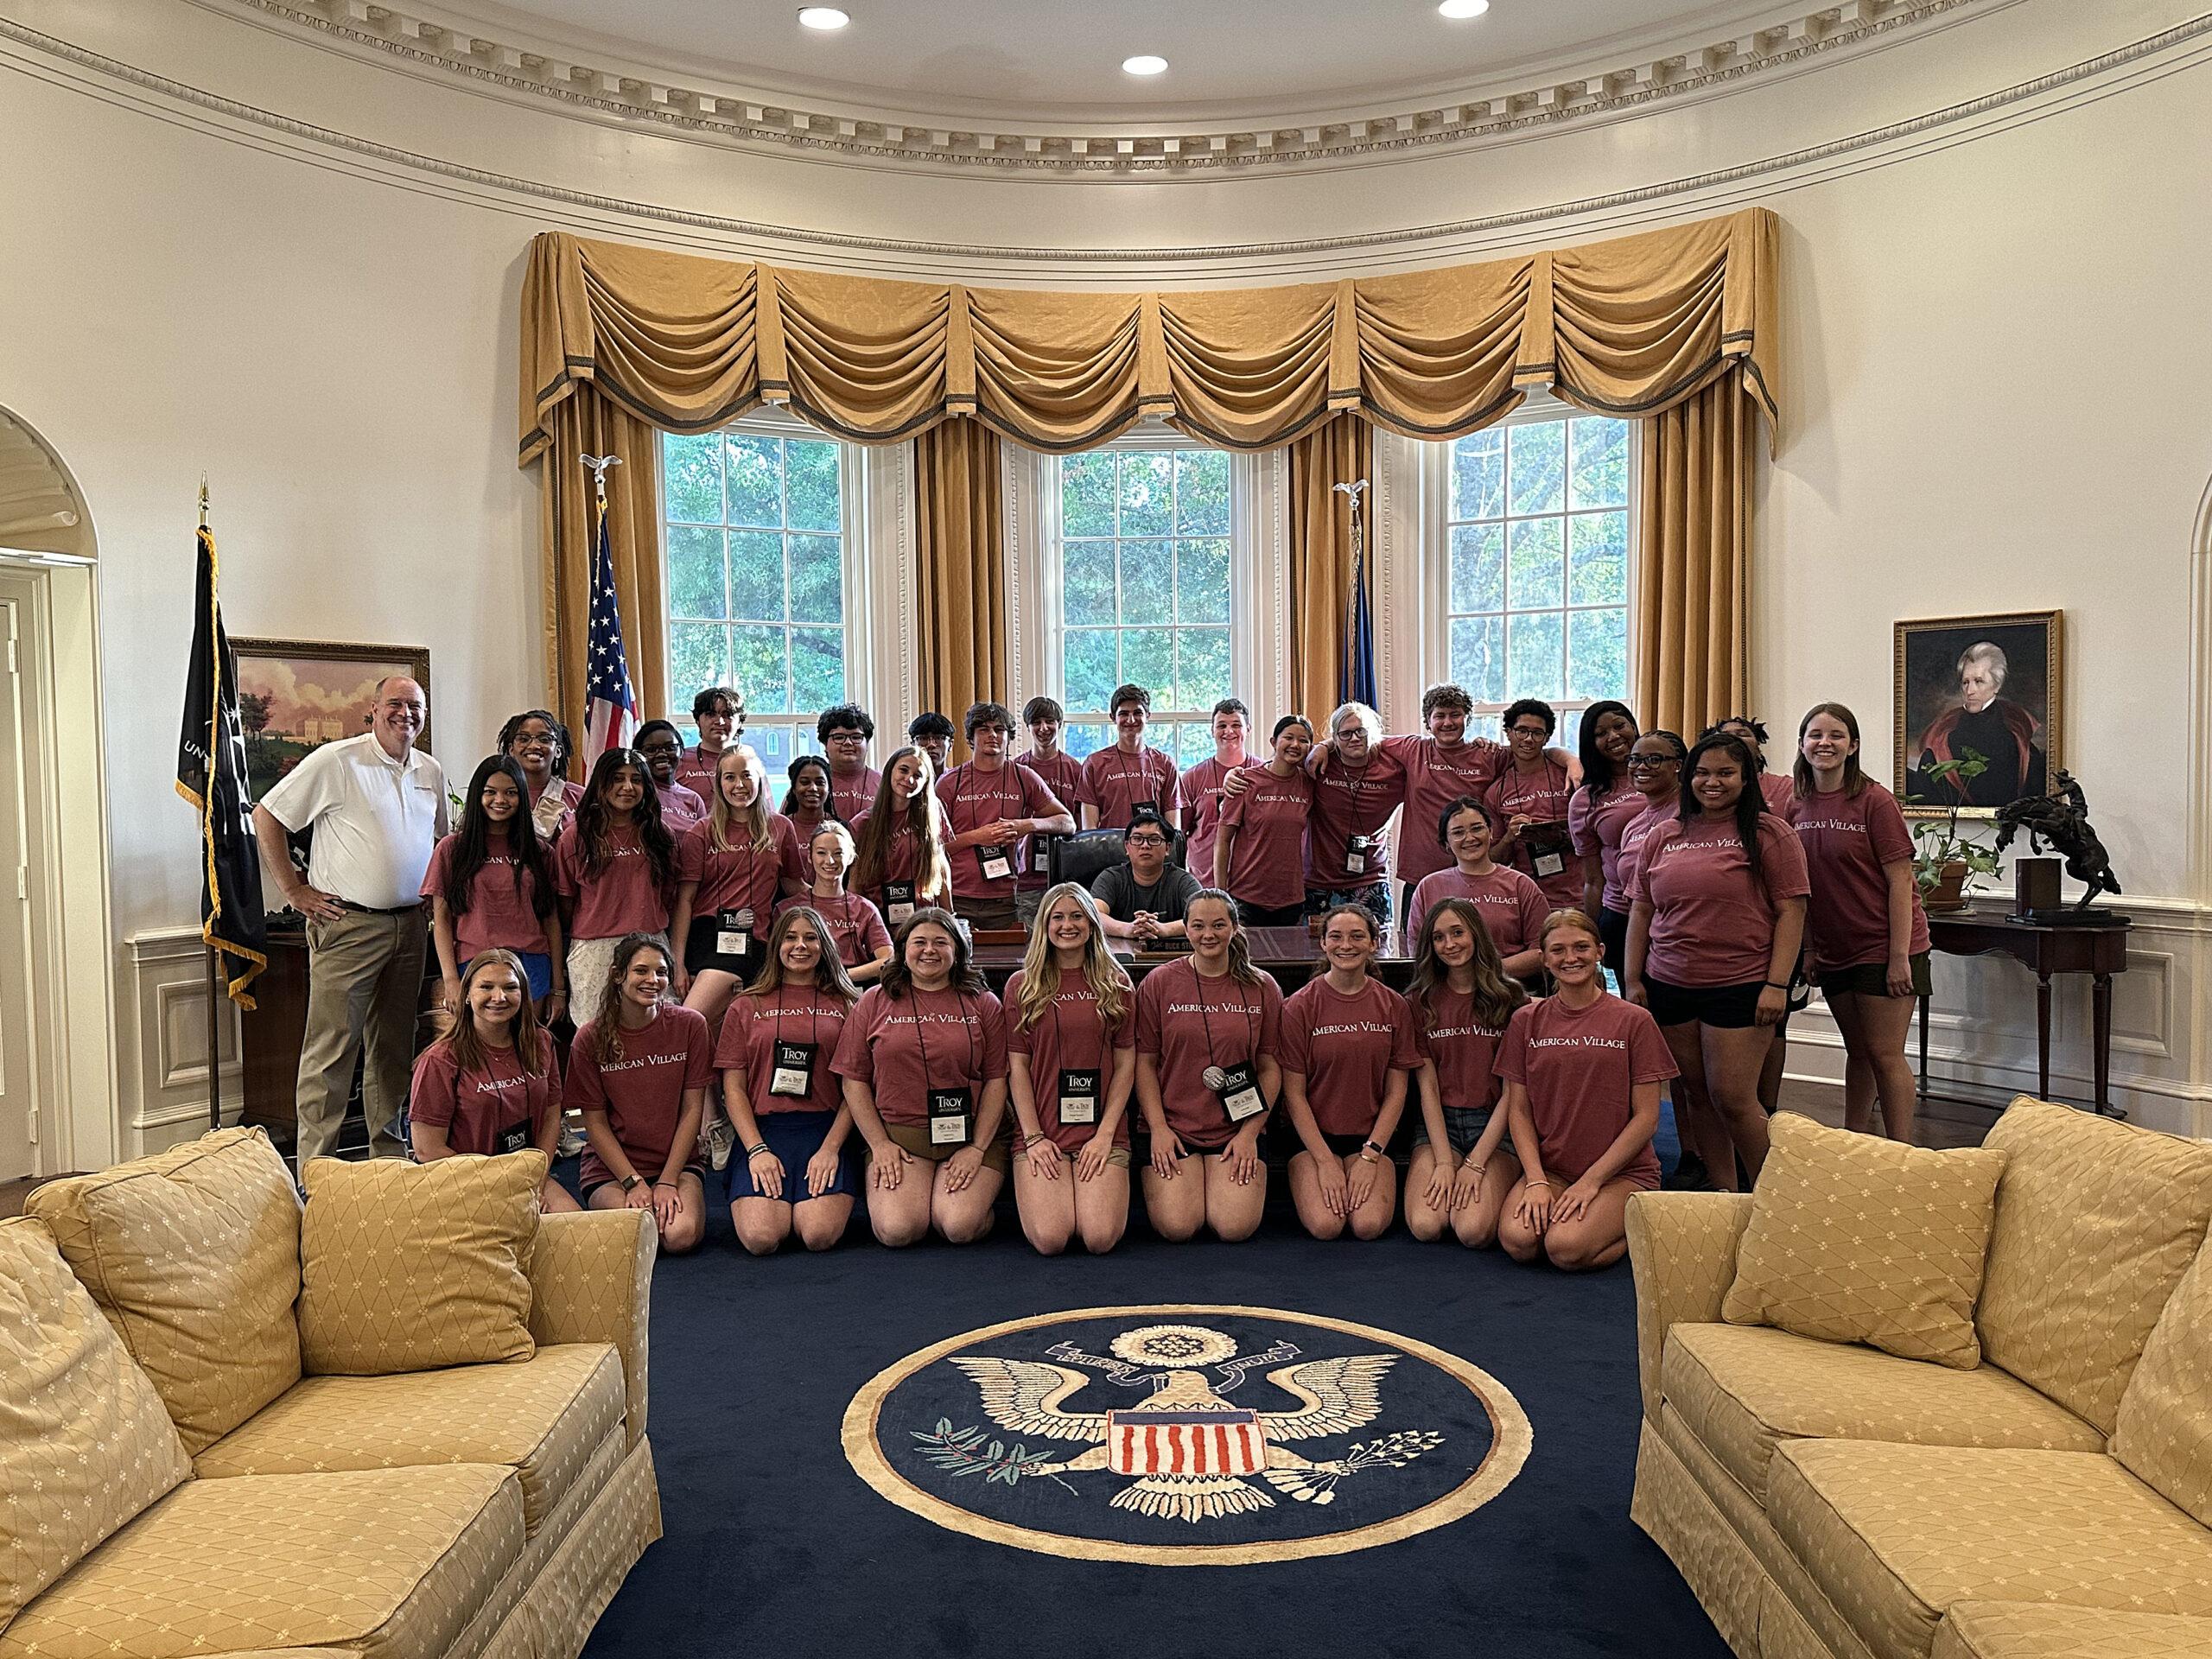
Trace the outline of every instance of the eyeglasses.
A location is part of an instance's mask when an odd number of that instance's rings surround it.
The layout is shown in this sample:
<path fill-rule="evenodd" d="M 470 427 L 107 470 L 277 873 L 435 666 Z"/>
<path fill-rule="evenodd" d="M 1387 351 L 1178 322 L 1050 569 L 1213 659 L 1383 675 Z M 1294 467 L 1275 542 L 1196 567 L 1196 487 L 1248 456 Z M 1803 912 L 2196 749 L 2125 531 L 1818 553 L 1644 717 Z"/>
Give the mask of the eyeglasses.
<path fill-rule="evenodd" d="M 1167 843 L 1164 838 L 1155 835 L 1141 834 L 1127 837 L 1127 845 L 1156 849 L 1166 847 Z"/>
<path fill-rule="evenodd" d="M 855 730 L 832 730 L 824 741 L 833 743 L 859 743 L 867 741 L 862 734 Z"/>
<path fill-rule="evenodd" d="M 1516 725 L 1509 729 L 1509 735 L 1541 739 L 1550 735 L 1544 728 Z"/>
<path fill-rule="evenodd" d="M 1680 765 L 1679 758 L 1670 755 L 1641 755 L 1632 754 L 1627 758 L 1626 766 L 1631 769 L 1648 769 Z"/>
<path fill-rule="evenodd" d="M 682 752 L 682 745 L 671 742 L 656 742 L 639 746 L 639 752 L 649 756 L 679 756 Z"/>

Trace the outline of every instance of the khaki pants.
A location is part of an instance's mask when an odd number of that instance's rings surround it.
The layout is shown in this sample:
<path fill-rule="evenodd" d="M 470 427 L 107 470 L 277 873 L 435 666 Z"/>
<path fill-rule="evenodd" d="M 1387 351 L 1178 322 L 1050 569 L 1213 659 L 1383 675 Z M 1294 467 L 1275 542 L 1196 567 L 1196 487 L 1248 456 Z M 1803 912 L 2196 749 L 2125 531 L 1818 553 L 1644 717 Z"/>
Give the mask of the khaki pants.
<path fill-rule="evenodd" d="M 362 1096 L 372 1157 L 404 1156 L 406 1150 L 393 1131 L 410 1084 L 426 950 L 426 917 L 420 908 L 393 915 L 347 911 L 335 919 L 308 922 L 309 985 L 306 1025 L 298 1075 L 296 1158 L 302 1172 L 309 1159 L 335 1154 L 354 1065 L 366 1041 Z"/>

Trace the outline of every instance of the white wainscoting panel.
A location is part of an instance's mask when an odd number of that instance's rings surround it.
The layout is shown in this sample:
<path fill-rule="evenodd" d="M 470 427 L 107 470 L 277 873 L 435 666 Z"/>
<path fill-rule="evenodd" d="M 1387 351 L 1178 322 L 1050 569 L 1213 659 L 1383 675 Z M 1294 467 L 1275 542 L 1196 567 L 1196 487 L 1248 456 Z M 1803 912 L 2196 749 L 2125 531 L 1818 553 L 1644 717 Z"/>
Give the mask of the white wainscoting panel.
<path fill-rule="evenodd" d="M 207 1125 L 207 956 L 195 927 L 142 932 L 125 942 L 128 983 L 123 1001 L 131 1012 L 131 1030 L 126 1032 L 123 1063 L 137 1098 L 124 1100 L 118 1140 L 125 1159 L 156 1152 L 192 1139 Z M 241 1110 L 243 1093 L 238 1013 L 226 999 L 219 1033 L 219 1066 L 224 1122 L 236 1122 Z"/>

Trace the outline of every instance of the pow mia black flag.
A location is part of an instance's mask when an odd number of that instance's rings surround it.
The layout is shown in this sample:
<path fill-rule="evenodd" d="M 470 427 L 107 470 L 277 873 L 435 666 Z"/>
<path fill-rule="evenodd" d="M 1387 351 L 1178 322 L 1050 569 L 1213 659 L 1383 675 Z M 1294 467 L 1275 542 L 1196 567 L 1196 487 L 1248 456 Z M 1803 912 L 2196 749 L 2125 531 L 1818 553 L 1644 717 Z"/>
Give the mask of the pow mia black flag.
<path fill-rule="evenodd" d="M 238 711 L 235 660 L 220 618 L 217 595 L 217 552 L 213 533 L 204 524 L 198 529 L 195 620 L 175 776 L 178 793 L 200 811 L 203 882 L 201 938 L 218 956 L 228 995 L 243 1009 L 256 1006 L 247 987 L 268 964 L 258 860 L 246 795 L 246 759 Z"/>

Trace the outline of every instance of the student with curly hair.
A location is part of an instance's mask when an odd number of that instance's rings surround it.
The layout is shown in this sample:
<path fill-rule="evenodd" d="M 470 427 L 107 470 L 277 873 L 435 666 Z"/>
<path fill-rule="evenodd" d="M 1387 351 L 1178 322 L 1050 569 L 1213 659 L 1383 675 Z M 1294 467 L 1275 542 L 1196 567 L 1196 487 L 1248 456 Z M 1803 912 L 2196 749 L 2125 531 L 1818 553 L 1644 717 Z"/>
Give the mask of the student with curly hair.
<path fill-rule="evenodd" d="M 606 750 L 594 765 L 580 804 L 556 843 L 553 863 L 556 887 L 562 900 L 563 932 L 569 942 L 568 974 L 570 1017 L 580 1025 L 596 1016 L 615 944 L 635 932 L 665 938 L 677 878 L 676 844 L 659 816 L 658 797 L 644 758 L 632 749 Z"/>

